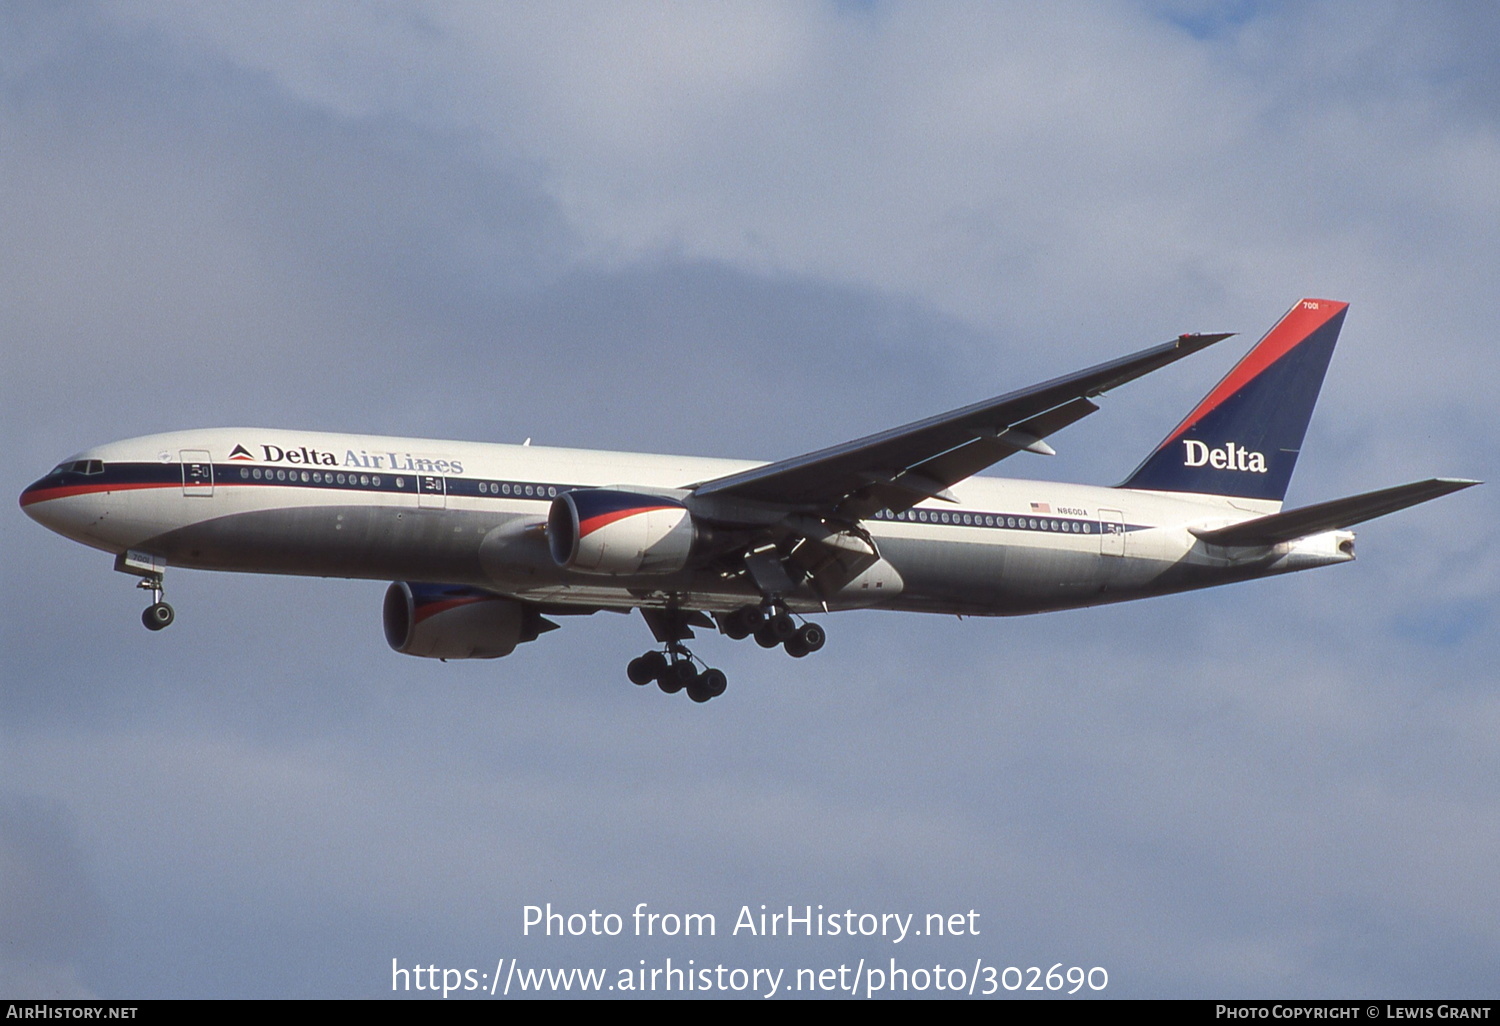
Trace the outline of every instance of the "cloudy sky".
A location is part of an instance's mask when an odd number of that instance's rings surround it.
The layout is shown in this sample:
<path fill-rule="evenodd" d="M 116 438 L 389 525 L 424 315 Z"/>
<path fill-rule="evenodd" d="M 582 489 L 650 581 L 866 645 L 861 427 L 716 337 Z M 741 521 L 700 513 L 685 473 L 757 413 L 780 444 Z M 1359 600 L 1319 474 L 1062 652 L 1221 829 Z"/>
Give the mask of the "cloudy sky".
<path fill-rule="evenodd" d="M 1 476 L 10 494 L 86 445 L 183 427 L 246 424 L 761 458 L 785 457 L 1005 391 L 1194 330 L 1245 335 L 1117 392 L 1101 413 L 1055 439 L 1058 457 L 1009 461 L 1007 472 L 1105 484 L 1120 480 L 1273 319 L 1304 295 L 1353 305 L 1289 498 L 1298 504 L 1435 475 L 1494 478 L 1500 247 L 1500 14 L 1471 3 L 1136 1 L 1034 4 L 181 4 L 0 5 Z M 392 961 L 490 972 L 501 957 L 533 967 L 827 967 L 897 957 L 900 965 L 1102 966 L 1117 996 L 1496 996 L 1500 941 L 1500 703 L 1495 485 L 1365 525 L 1355 565 L 1122 607 L 991 622 L 870 613 L 832 616 L 828 648 L 806 661 L 709 638 L 699 652 L 730 675 L 730 693 L 705 707 L 627 684 L 623 665 L 650 642 L 640 618 L 597 614 L 494 662 L 441 664 L 390 653 L 378 627 L 382 583 L 176 573 L 168 581 L 179 622 L 158 636 L 140 629 L 141 597 L 103 555 L 46 533 L 15 509 L 0 521 L 5 597 L 0 623 L 0 992 L 12 996 L 385 996 Z M 883 913 L 980 912 L 978 937 L 788 941 L 727 936 L 741 905 Z M 694 941 L 523 937 L 523 906 L 715 913 L 720 936 Z"/>

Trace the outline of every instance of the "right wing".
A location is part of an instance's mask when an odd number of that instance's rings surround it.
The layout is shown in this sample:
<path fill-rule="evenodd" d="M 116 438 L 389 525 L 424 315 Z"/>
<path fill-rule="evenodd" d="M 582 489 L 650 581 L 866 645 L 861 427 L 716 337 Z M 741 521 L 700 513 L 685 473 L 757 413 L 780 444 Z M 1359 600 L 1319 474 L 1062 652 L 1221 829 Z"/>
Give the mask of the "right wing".
<path fill-rule="evenodd" d="M 1098 409 L 1089 399 L 1227 338 L 1230 334 L 1189 334 L 1176 340 L 1027 388 L 857 440 L 705 482 L 691 488 L 698 501 L 741 500 L 786 511 L 855 521 L 885 508 L 897 513 L 931 497 L 953 501 L 948 487 L 1023 449 L 1050 455 L 1043 438 Z"/>

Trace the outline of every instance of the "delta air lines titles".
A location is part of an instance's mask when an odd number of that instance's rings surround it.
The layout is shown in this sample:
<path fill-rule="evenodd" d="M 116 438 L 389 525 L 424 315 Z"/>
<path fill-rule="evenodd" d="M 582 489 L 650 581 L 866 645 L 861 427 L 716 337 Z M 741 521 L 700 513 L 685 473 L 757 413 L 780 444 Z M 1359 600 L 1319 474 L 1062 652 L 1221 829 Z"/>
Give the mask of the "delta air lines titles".
<path fill-rule="evenodd" d="M 409 453 L 371 453 L 363 449 L 358 451 L 347 449 L 341 459 L 336 452 L 304 446 L 290 447 L 262 443 L 257 446 L 262 452 L 258 458 L 242 445 L 235 445 L 228 458 L 233 461 L 248 461 L 383 470 L 446 474 L 462 474 L 464 470 L 462 462 L 456 459 L 420 457 Z"/>

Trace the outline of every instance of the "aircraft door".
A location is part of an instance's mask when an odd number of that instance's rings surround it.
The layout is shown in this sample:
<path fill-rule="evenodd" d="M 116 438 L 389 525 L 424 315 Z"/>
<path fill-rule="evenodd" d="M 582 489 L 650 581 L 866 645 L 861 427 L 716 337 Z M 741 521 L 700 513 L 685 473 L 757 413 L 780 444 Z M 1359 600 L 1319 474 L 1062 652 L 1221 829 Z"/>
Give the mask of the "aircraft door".
<path fill-rule="evenodd" d="M 446 502 L 446 495 L 445 478 L 440 475 L 424 475 L 417 476 L 417 482 L 419 498 L 419 508 L 444 509 Z"/>
<path fill-rule="evenodd" d="M 1126 538 L 1122 512 L 1117 510 L 1100 509 L 1100 551 L 1103 556 L 1123 557 L 1125 553 Z"/>
<path fill-rule="evenodd" d="M 209 450 L 180 450 L 183 487 L 183 495 L 189 497 L 212 497 L 214 488 L 213 467 Z"/>

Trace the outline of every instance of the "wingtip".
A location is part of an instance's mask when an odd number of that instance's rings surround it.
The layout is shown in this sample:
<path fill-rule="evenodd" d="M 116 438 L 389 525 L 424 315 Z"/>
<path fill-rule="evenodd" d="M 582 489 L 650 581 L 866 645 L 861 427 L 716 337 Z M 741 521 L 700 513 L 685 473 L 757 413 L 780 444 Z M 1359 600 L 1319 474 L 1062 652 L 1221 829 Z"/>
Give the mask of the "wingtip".
<path fill-rule="evenodd" d="M 1237 333 L 1184 333 L 1179 335 L 1176 342 L 1179 347 L 1194 350 L 1202 349 L 1234 336 Z"/>

